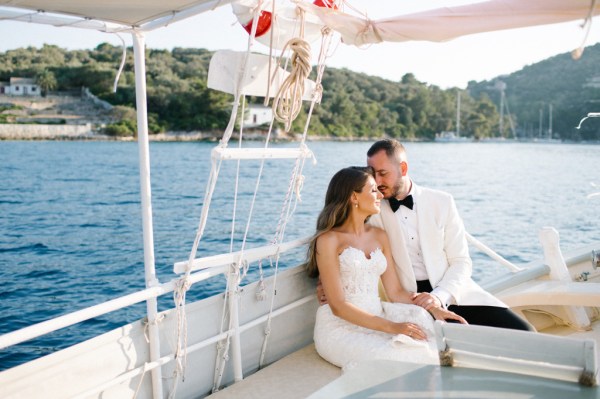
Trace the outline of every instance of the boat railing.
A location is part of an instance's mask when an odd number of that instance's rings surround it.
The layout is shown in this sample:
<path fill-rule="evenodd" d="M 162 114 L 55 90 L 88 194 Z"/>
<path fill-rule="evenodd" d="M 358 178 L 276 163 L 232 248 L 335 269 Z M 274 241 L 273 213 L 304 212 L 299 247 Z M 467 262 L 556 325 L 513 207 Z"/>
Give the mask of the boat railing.
<path fill-rule="evenodd" d="M 178 277 L 168 282 L 160 284 L 64 315 L 23 328 L 0 336 L 0 349 L 15 345 L 52 332 L 135 304 L 173 292 L 176 288 Z M 230 265 L 248 263 L 285 253 L 306 244 L 310 236 L 283 243 L 264 246 L 241 251 L 198 258 L 193 261 L 192 270 L 188 281 L 193 284 L 227 272 Z M 472 236 L 467 233 L 469 243 L 514 273 L 525 270 L 510 262 Z M 185 270 L 187 261 L 174 263 L 174 272 L 181 275 Z"/>
<path fill-rule="evenodd" d="M 160 284 L 64 315 L 23 328 L 0 336 L 0 349 L 15 345 L 81 322 L 172 292 L 176 289 L 178 277 L 168 282 Z M 279 244 L 273 244 L 241 251 L 209 256 L 195 259 L 191 268 L 192 272 L 189 277 L 189 282 L 193 284 L 227 272 L 230 265 L 248 263 L 279 255 L 305 245 L 311 237 L 306 237 Z M 523 274 L 524 278 L 547 274 L 549 269 L 546 265 L 542 265 L 527 272 L 528 268 L 519 267 L 504 258 L 496 252 L 467 232 L 466 236 L 469 244 L 473 246 L 508 269 L 513 274 Z M 174 273 L 179 274 L 184 272 L 188 261 L 174 263 Z M 579 261 L 573 258 L 572 262 Z M 568 259 L 566 263 L 571 263 Z"/>
<path fill-rule="evenodd" d="M 523 268 L 517 266 L 511 262 L 507 260 L 496 252 L 468 233 L 466 233 L 467 241 L 483 253 L 487 255 L 491 258 L 507 268 L 512 272 L 519 272 L 523 270 Z"/>
<path fill-rule="evenodd" d="M 160 284 L 141 290 L 76 311 L 41 322 L 0 336 L 0 350 L 70 326 L 135 304 L 173 292 L 177 287 L 178 277 L 168 282 Z M 199 258 L 194 261 L 194 270 L 200 270 L 189 274 L 188 283 L 194 284 L 215 276 L 226 273 L 231 265 L 235 263 L 251 262 L 285 253 L 306 244 L 308 237 L 276 245 L 270 245 L 254 248 L 249 250 Z M 187 262 L 175 263 L 175 270 L 180 270 Z M 217 341 L 223 338 L 213 337 Z M 299 302 L 307 300 L 302 298 Z"/>
<path fill-rule="evenodd" d="M 173 352 L 154 361 L 147 362 L 142 366 L 130 370 L 112 379 L 105 384 L 99 385 L 79 394 L 76 398 L 87 398 L 101 392 L 106 389 L 155 369 L 175 360 L 176 354 Z M 190 354 L 206 347 L 210 345 L 215 344 L 233 334 L 236 328 L 234 327 L 219 334 L 215 335 L 195 344 L 193 344 L 186 348 L 186 353 Z M 314 299 L 312 296 L 302 298 L 295 301 L 272 312 L 270 317 L 275 317 L 299 306 L 301 306 Z M 237 330 L 241 333 L 267 321 L 270 315 L 266 314 L 248 322 L 240 325 Z"/>
<path fill-rule="evenodd" d="M 152 299 L 176 290 L 182 277 L 157 285 L 92 306 L 11 332 L 0 336 L 0 349 L 15 345 L 96 317 Z M 188 283 L 192 285 L 217 275 L 228 273 L 232 265 L 248 264 L 255 261 L 281 255 L 287 252 L 303 246 L 308 242 L 309 237 L 275 245 L 270 245 L 237 252 L 199 258 L 194 261 L 194 271 L 185 277 Z M 232 335 L 241 333 L 282 314 L 315 300 L 314 294 L 302 297 L 244 323 L 238 323 L 220 333 L 189 346 L 185 349 L 187 354 L 195 352 L 223 340 Z M 100 384 L 78 394 L 77 398 L 83 398 L 92 396 L 106 389 L 145 373 L 155 370 L 175 360 L 177 352 L 172 352 L 156 359 L 152 359 L 139 366 L 125 372 L 105 383 Z M 176 264 L 175 269 L 185 268 L 186 261 Z"/>
<path fill-rule="evenodd" d="M 191 271 L 206 269 L 217 267 L 225 267 L 232 264 L 240 264 L 243 262 L 252 262 L 274 256 L 280 253 L 283 253 L 306 244 L 310 237 L 307 237 L 280 244 L 275 244 L 246 250 L 205 257 L 196 259 L 192 262 Z M 185 273 L 188 261 L 174 263 L 174 272 L 177 274 Z"/>

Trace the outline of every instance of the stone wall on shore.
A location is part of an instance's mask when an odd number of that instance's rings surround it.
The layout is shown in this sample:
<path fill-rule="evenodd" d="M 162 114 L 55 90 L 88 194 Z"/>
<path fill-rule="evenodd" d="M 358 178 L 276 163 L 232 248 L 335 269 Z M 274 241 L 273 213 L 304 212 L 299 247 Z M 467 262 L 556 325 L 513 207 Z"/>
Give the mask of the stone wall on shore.
<path fill-rule="evenodd" d="M 0 140 L 28 140 L 61 139 L 80 139 L 89 138 L 93 135 L 91 123 L 81 125 L 59 125 L 37 124 L 0 124 Z"/>

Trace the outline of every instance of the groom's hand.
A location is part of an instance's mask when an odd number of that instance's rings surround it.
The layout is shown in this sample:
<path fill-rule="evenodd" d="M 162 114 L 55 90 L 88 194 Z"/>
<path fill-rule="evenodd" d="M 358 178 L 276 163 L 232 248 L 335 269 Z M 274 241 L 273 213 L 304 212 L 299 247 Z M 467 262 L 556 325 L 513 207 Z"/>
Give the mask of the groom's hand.
<path fill-rule="evenodd" d="M 441 308 L 442 304 L 439 298 L 436 297 L 436 296 L 426 292 L 422 292 L 424 293 L 419 293 L 413 294 L 412 301 L 414 305 L 420 306 L 429 311 L 434 308 Z"/>
<path fill-rule="evenodd" d="M 462 317 L 455 313 L 442 308 L 433 308 L 430 312 L 431 315 L 437 320 L 445 321 L 452 320 L 456 321 L 462 324 L 468 324 L 468 322 Z"/>

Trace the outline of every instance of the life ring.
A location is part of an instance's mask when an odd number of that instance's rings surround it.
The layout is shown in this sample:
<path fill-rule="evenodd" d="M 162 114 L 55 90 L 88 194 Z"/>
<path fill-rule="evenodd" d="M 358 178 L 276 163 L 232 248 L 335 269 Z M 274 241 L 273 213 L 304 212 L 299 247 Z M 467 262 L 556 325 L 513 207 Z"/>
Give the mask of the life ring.
<path fill-rule="evenodd" d="M 261 10 L 257 23 L 257 27 L 255 37 L 258 38 L 264 35 L 271 28 L 272 20 L 272 13 L 265 10 Z M 250 20 L 244 25 L 241 21 L 243 27 L 247 32 L 248 34 L 252 34 L 251 33 L 253 22 L 253 20 L 250 16 Z"/>
<path fill-rule="evenodd" d="M 336 0 L 316 0 L 312 3 L 315 5 L 319 7 L 338 9 L 338 7 L 335 1 Z"/>
<path fill-rule="evenodd" d="M 273 6 L 272 0 L 262 2 L 257 22 L 255 37 L 257 41 L 267 46 L 271 46 L 271 35 L 273 35 L 273 47 L 281 50 L 291 38 L 299 36 L 299 28 L 300 19 L 298 15 L 296 6 L 291 0 L 277 0 L 275 6 L 276 18 L 274 18 L 271 11 Z M 242 0 L 232 3 L 232 9 L 238 20 L 247 33 L 251 35 L 253 22 L 254 12 L 258 4 L 258 0 Z M 304 39 L 310 43 L 321 36 L 322 23 L 315 16 L 305 14 Z M 314 0 L 313 4 L 317 6 L 336 9 L 338 8 L 334 0 Z"/>

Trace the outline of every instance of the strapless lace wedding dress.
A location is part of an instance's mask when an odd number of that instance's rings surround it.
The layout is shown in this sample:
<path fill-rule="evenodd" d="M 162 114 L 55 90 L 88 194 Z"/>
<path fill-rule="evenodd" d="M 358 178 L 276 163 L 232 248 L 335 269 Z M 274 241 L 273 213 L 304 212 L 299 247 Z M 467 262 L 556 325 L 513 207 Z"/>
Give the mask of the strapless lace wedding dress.
<path fill-rule="evenodd" d="M 328 305 L 320 306 L 317 312 L 314 334 L 315 347 L 320 356 L 329 362 L 345 369 L 351 368 L 358 363 L 367 360 L 379 359 L 398 360 L 426 364 L 438 364 L 438 360 L 433 327 L 433 319 L 427 311 L 417 305 L 382 302 L 379 297 L 378 284 L 380 276 L 386 269 L 386 258 L 380 249 L 374 250 L 367 259 L 363 251 L 349 246 L 339 255 L 341 279 L 346 301 L 351 303 L 367 312 L 397 322 L 411 322 L 419 325 L 428 337 L 428 341 L 416 341 L 405 335 L 396 336 L 354 325 L 334 315 Z"/>

